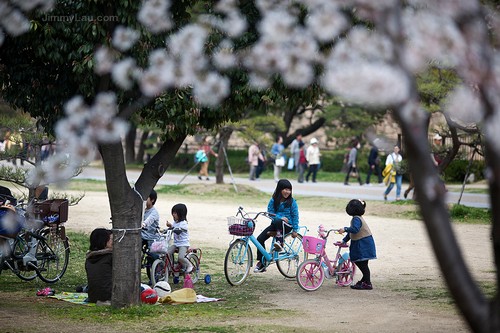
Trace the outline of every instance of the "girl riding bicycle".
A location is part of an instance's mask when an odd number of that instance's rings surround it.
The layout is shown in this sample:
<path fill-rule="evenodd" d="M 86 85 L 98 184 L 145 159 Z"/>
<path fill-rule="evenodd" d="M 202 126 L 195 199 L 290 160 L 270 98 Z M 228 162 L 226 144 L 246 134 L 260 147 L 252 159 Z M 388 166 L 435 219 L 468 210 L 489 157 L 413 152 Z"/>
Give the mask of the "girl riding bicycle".
<path fill-rule="evenodd" d="M 364 290 L 369 290 L 373 289 L 370 277 L 370 270 L 368 266 L 368 261 L 372 259 L 376 259 L 376 250 L 374 240 L 371 232 L 368 226 L 362 217 L 365 212 L 366 204 L 364 201 L 357 199 L 353 199 L 348 204 L 346 208 L 347 214 L 353 217 L 350 226 L 337 230 L 340 234 L 347 232 L 348 234 L 344 237 L 343 242 L 346 243 L 351 239 L 350 252 L 351 261 L 355 263 L 362 273 L 363 275 L 362 279 L 350 287 L 353 289 Z"/>
<path fill-rule="evenodd" d="M 261 232 L 257 239 L 261 245 L 265 248 L 265 241 L 272 236 L 276 234 L 275 250 L 282 251 L 283 236 L 291 231 L 292 231 L 292 237 L 296 238 L 299 227 L 299 215 L 297 202 L 292 196 L 292 184 L 286 179 L 282 179 L 278 181 L 274 194 L 269 202 L 267 211 L 275 215 L 270 225 Z M 261 261 L 263 255 L 259 250 L 257 253 L 257 264 L 253 272 L 264 272 L 265 268 Z"/>
<path fill-rule="evenodd" d="M 190 246 L 189 241 L 188 227 L 187 216 L 187 208 L 185 204 L 180 203 L 173 206 L 171 211 L 174 222 L 173 223 L 167 222 L 167 227 L 173 228 L 174 240 L 174 244 L 168 248 L 167 253 L 170 257 L 172 263 L 173 261 L 173 255 L 176 249 L 178 249 L 178 261 L 182 266 L 185 273 L 189 273 L 193 270 L 193 266 L 186 257 L 186 254 Z"/>

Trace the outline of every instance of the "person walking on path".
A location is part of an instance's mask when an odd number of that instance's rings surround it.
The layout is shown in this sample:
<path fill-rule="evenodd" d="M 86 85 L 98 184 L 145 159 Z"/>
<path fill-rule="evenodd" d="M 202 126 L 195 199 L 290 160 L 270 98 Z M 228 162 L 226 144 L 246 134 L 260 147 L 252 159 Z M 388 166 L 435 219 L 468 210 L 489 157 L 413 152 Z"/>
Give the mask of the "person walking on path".
<path fill-rule="evenodd" d="M 300 143 L 303 143 L 301 134 L 297 134 L 296 138 L 292 141 L 290 148 L 291 156 L 291 158 L 293 158 L 294 167 L 297 173 L 299 172 L 298 168 L 299 164 L 300 152 Z"/>
<path fill-rule="evenodd" d="M 383 171 L 384 181 L 388 186 L 384 193 L 384 200 L 387 200 L 387 197 L 396 183 L 396 201 L 400 200 L 401 191 L 403 174 L 401 168 L 402 157 L 399 153 L 400 149 L 398 145 L 395 145 L 391 154 L 389 154 L 386 160 L 386 166 Z"/>
<path fill-rule="evenodd" d="M 359 141 L 355 140 L 357 141 L 354 141 L 353 145 L 349 153 L 348 164 L 348 168 L 344 183 L 344 185 L 349 185 L 349 179 L 351 175 L 356 175 L 357 178 L 360 185 L 363 185 L 360 174 L 357 167 L 357 157 L 358 151 L 361 147 Z"/>
<path fill-rule="evenodd" d="M 257 177 L 257 170 L 259 166 L 259 159 L 263 159 L 263 157 L 260 151 L 258 144 L 254 141 L 250 146 L 248 150 L 248 162 L 250 166 L 249 179 L 254 181 Z"/>
<path fill-rule="evenodd" d="M 299 145 L 299 157 L 297 169 L 298 171 L 298 182 L 303 184 L 304 180 L 304 175 L 305 171 L 307 168 L 307 162 L 304 142 L 300 142 Z"/>
<path fill-rule="evenodd" d="M 279 182 L 281 170 L 285 163 L 283 152 L 284 150 L 284 145 L 282 144 L 283 140 L 282 136 L 278 136 L 275 143 L 272 145 L 271 152 L 275 159 L 274 168 L 274 178 L 276 182 Z"/>
<path fill-rule="evenodd" d="M 212 155 L 216 157 L 217 159 L 218 155 L 218 154 L 214 152 L 209 143 L 207 139 L 205 138 L 202 143 L 201 145 L 201 149 L 203 150 L 205 154 L 205 158 L 204 159 L 200 161 L 201 165 L 198 177 L 199 180 L 202 180 L 202 177 L 205 177 L 207 181 L 208 180 L 209 180 L 208 172 L 209 162 L 209 156 Z"/>
<path fill-rule="evenodd" d="M 316 178 L 320 163 L 320 158 L 321 154 L 319 149 L 318 146 L 318 142 L 316 138 L 312 138 L 310 142 L 310 146 L 307 148 L 306 153 L 306 157 L 309 168 L 306 176 L 306 180 L 308 183 L 310 175 L 312 174 L 312 182 L 316 184 Z"/>
<path fill-rule="evenodd" d="M 370 183 L 370 178 L 373 172 L 378 178 L 378 183 L 382 185 L 383 181 L 380 168 L 380 157 L 378 156 L 379 152 L 379 149 L 374 145 L 376 144 L 372 144 L 372 147 L 369 154 L 368 158 L 368 162 L 369 168 L 367 174 L 366 180 L 366 184 L 369 185 Z"/>

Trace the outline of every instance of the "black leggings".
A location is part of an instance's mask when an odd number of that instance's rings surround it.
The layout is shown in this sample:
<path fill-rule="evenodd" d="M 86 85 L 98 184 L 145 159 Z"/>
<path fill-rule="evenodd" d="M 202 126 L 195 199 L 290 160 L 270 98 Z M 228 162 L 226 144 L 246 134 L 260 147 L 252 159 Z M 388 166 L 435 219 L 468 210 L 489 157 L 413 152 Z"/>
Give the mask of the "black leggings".
<path fill-rule="evenodd" d="M 281 221 L 274 222 L 274 221 L 266 228 L 265 228 L 257 238 L 257 239 L 261 245 L 265 248 L 265 241 L 271 237 L 268 233 L 269 231 L 273 232 L 280 231 L 283 233 L 282 236 L 283 237 L 287 234 L 292 231 L 292 227 L 289 226 L 285 224 L 280 220 Z M 257 261 L 261 261 L 263 254 L 259 251 L 257 249 Z"/>
<path fill-rule="evenodd" d="M 359 269 L 363 275 L 361 280 L 360 281 L 362 282 L 369 283 L 371 282 L 370 275 L 370 270 L 368 266 L 368 260 L 363 260 L 365 261 L 359 261 L 355 262 L 356 265 Z"/>

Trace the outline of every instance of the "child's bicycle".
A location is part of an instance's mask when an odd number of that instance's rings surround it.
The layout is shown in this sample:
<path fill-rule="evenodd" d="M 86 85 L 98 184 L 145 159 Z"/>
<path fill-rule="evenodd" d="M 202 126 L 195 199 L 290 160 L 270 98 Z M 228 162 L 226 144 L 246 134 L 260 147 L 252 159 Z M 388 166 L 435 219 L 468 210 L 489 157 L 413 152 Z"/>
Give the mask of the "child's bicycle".
<path fill-rule="evenodd" d="M 304 236 L 302 241 L 305 253 L 315 254 L 316 258 L 307 260 L 300 264 L 298 268 L 296 279 L 300 287 L 306 291 L 314 291 L 320 288 L 325 278 L 330 279 L 335 278 L 338 286 L 348 286 L 352 284 L 356 268 L 350 259 L 348 251 L 341 251 L 349 246 L 341 241 L 333 243 L 338 249 L 334 259 L 330 260 L 326 252 L 326 245 L 329 234 L 333 231 L 337 234 L 337 229 L 331 229 L 326 232 L 321 225 L 318 232 L 321 238 L 309 236 Z"/>
<path fill-rule="evenodd" d="M 189 248 L 186 254 L 186 259 L 188 259 L 193 267 L 192 271 L 188 273 L 184 272 L 180 263 L 176 260 L 172 261 L 170 257 L 166 252 L 166 250 L 171 241 L 172 235 L 172 229 L 168 229 L 162 232 L 162 240 L 166 246 L 161 250 L 157 249 L 153 245 L 151 251 L 159 255 L 160 257 L 154 261 L 151 267 L 151 282 L 153 286 L 160 281 L 168 281 L 169 276 L 172 276 L 172 282 L 175 284 L 179 283 L 180 276 L 186 277 L 186 275 L 190 275 L 192 282 L 195 283 L 200 279 L 200 267 L 202 252 L 200 248 Z M 211 275 L 206 274 L 203 281 L 208 285 L 211 281 Z M 174 253 L 178 253 L 177 249 Z"/>
<path fill-rule="evenodd" d="M 302 246 L 302 235 L 298 234 L 296 238 L 293 238 L 291 233 L 284 235 L 283 251 L 281 252 L 274 250 L 275 237 L 273 237 L 271 245 L 271 252 L 267 252 L 265 248 L 261 245 L 253 234 L 256 225 L 257 217 L 262 216 L 272 219 L 275 215 L 267 212 L 247 213 L 240 206 L 235 217 L 228 217 L 229 233 L 235 236 L 240 236 L 231 242 L 225 256 L 224 269 L 225 276 L 228 283 L 234 286 L 242 284 L 248 276 L 253 263 L 253 256 L 250 243 L 253 243 L 257 249 L 263 254 L 262 263 L 266 269 L 271 264 L 276 262 L 278 269 L 282 275 L 288 278 L 295 278 L 297 273 L 298 263 L 306 257 Z M 304 225 L 300 229 L 308 230 Z M 251 218 L 250 214 L 254 215 Z"/>

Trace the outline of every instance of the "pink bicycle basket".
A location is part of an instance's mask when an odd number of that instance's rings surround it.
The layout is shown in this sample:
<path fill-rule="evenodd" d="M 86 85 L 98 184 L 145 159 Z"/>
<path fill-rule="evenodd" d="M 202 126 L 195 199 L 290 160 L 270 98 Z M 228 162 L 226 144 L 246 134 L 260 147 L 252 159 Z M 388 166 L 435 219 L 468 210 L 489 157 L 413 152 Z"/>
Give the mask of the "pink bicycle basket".
<path fill-rule="evenodd" d="M 230 235 L 241 236 L 249 236 L 253 234 L 255 227 L 255 223 L 250 219 L 245 219 L 234 217 L 228 217 L 228 223 L 229 227 L 228 227 Z"/>
<path fill-rule="evenodd" d="M 302 242 L 303 246 L 305 252 L 311 254 L 321 254 L 325 246 L 326 242 L 326 241 L 322 239 L 310 236 L 303 236 Z"/>

